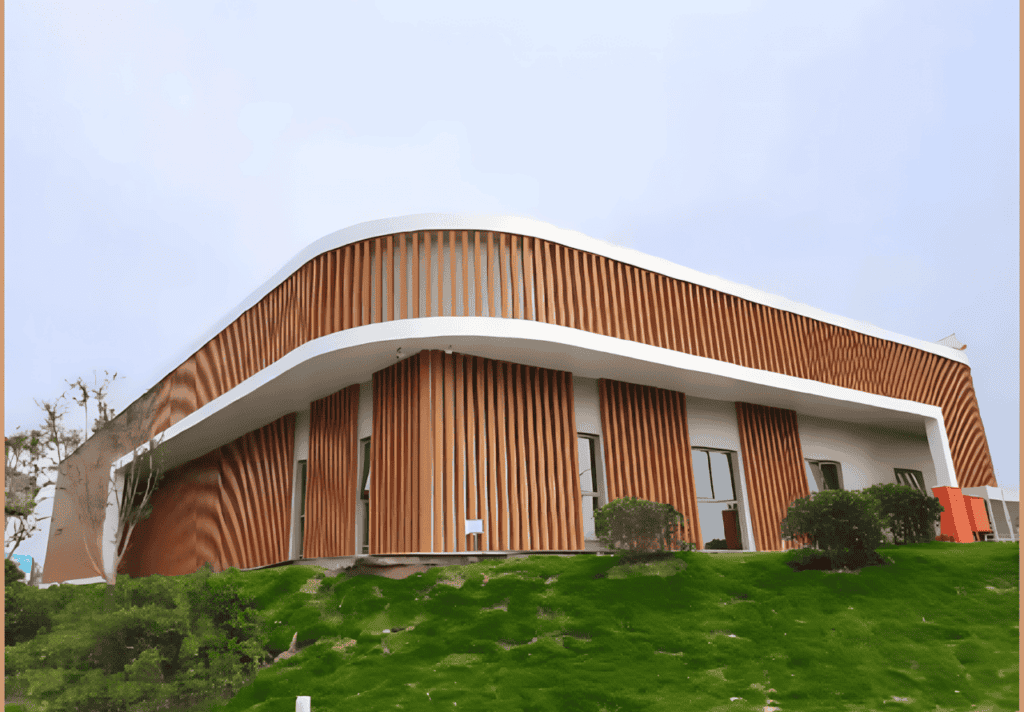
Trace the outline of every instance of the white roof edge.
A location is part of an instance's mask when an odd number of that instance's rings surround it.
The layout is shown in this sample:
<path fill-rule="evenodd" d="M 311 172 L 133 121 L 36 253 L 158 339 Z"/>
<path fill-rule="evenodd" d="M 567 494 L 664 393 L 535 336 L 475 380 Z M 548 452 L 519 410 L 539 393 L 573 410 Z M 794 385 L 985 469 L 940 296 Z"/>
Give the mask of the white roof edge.
<path fill-rule="evenodd" d="M 469 229 L 511 233 L 535 237 L 582 250 L 688 282 L 700 285 L 757 303 L 928 352 L 968 365 L 969 361 L 963 352 L 943 345 L 891 332 L 867 323 L 825 312 L 817 308 L 712 275 L 708 275 L 648 254 L 593 238 L 580 232 L 561 228 L 529 217 L 468 213 L 424 213 L 367 221 L 331 233 L 306 246 L 272 276 L 186 348 L 183 354 L 171 360 L 169 367 L 160 369 L 161 374 L 154 383 L 177 368 L 235 320 L 311 259 L 333 249 L 369 238 L 404 232 L 428 230 L 454 230 Z"/>

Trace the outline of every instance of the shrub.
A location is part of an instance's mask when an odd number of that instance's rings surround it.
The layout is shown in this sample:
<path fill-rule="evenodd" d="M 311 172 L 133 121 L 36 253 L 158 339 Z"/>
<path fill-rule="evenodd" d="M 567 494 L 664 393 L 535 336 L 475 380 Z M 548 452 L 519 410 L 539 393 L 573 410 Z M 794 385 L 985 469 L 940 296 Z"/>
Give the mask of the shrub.
<path fill-rule="evenodd" d="M 863 491 L 875 498 L 878 503 L 878 509 L 896 544 L 919 543 L 930 541 L 934 536 L 934 528 L 944 509 L 937 498 L 906 485 L 890 484 L 878 484 Z"/>
<path fill-rule="evenodd" d="M 5 646 L 15 645 L 32 639 L 42 629 L 50 625 L 51 621 L 52 607 L 50 600 L 53 596 L 47 596 L 45 591 L 18 581 L 10 581 L 5 588 L 5 626 L 4 630 Z"/>
<path fill-rule="evenodd" d="M 81 587 L 65 615 L 54 618 L 56 629 L 49 633 L 7 649 L 5 659 L 13 687 L 35 700 L 45 701 L 49 710 L 156 710 L 168 706 L 189 710 L 248 684 L 264 658 L 268 634 L 251 598 L 241 595 L 230 575 L 213 577 L 208 567 L 191 576 L 171 577 L 119 578 L 115 609 L 108 612 L 102 604 L 86 617 L 77 615 L 78 609 L 100 601 L 106 593 Z M 60 597 L 53 596 L 52 605 L 59 605 Z"/>
<path fill-rule="evenodd" d="M 713 539 L 704 546 L 705 550 L 711 549 L 718 550 L 723 550 L 728 549 L 728 545 L 726 540 L 722 539 Z"/>
<path fill-rule="evenodd" d="M 25 583 L 25 574 L 12 559 L 5 559 L 5 586 L 10 587 L 15 582 Z"/>
<path fill-rule="evenodd" d="M 858 568 L 874 558 L 867 555 L 886 542 L 883 532 L 884 522 L 878 510 L 878 502 L 872 495 L 861 492 L 838 490 L 825 490 L 797 500 L 790 504 L 787 514 L 781 525 L 783 538 L 789 540 L 803 534 L 809 535 L 814 547 L 828 557 L 832 564 L 832 568 Z"/>
<path fill-rule="evenodd" d="M 657 503 L 631 497 L 616 499 L 595 511 L 595 528 L 598 539 L 604 547 L 624 552 L 622 562 L 654 558 L 658 554 L 677 549 L 690 550 L 693 546 L 682 538 L 685 518 L 669 504 Z"/>

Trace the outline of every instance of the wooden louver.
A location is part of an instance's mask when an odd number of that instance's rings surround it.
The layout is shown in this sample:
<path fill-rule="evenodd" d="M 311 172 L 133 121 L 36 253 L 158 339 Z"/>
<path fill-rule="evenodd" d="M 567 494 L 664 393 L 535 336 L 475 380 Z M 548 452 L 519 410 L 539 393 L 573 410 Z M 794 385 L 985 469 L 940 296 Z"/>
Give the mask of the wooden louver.
<path fill-rule="evenodd" d="M 957 479 L 963 488 L 996 483 L 968 366 L 922 350 L 870 336 L 638 268 L 604 257 L 531 237 L 484 231 L 429 230 L 368 239 L 315 256 L 194 354 L 160 384 L 163 407 L 154 428 L 155 434 L 231 389 L 305 342 L 345 329 L 394 319 L 439 316 L 488 316 L 541 321 L 760 369 L 942 407 Z"/>
<path fill-rule="evenodd" d="M 781 522 L 793 500 L 810 495 L 799 437 L 796 411 L 736 402 L 735 404 L 747 487 L 749 507 L 757 550 L 784 550 L 801 547 L 806 539 L 784 541 L 781 536 Z"/>
<path fill-rule="evenodd" d="M 609 501 L 624 497 L 633 497 L 669 504 L 685 516 L 684 539 L 703 549 L 698 516 L 684 394 L 662 389 L 602 379 L 599 383 L 600 404 L 604 445 L 606 482 Z"/>
<path fill-rule="evenodd" d="M 374 437 L 371 445 L 370 554 L 472 551 L 476 542 L 465 534 L 465 519 L 483 519 L 480 550 L 569 550 L 582 548 L 579 482 L 575 459 L 575 426 L 571 374 L 441 351 L 425 351 L 374 374 Z"/>

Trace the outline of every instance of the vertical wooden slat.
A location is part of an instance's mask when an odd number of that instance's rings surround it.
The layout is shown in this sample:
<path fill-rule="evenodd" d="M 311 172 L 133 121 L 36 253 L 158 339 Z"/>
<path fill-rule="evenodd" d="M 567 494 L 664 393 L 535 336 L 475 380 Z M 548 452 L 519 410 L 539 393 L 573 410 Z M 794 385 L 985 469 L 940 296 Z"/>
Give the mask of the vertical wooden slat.
<path fill-rule="evenodd" d="M 443 508 L 444 524 L 444 551 L 455 551 L 455 532 L 454 527 L 455 513 L 453 509 L 454 503 L 454 482 L 453 478 L 454 452 L 454 376 L 453 371 L 454 359 L 452 354 L 442 354 L 442 358 L 444 378 L 443 382 L 444 392 L 444 447 L 443 470 L 443 496 L 444 504 Z"/>
<path fill-rule="evenodd" d="M 488 514 L 487 521 L 487 529 L 489 545 L 492 550 L 500 550 L 501 540 L 498 529 L 497 494 L 497 481 L 498 469 L 496 441 L 496 419 L 497 415 L 496 400 L 496 385 L 494 375 L 494 362 L 488 359 L 485 363 L 487 430 L 487 492 L 486 505 Z"/>
<path fill-rule="evenodd" d="M 503 364 L 507 391 L 506 396 L 506 408 L 503 414 L 508 462 L 506 473 L 506 486 L 508 494 L 509 520 L 509 538 L 507 546 L 511 550 L 522 549 L 520 524 L 521 512 L 519 494 L 519 453 L 520 441 L 516 426 L 518 410 L 516 404 L 520 395 L 515 372 L 517 367 L 513 364 Z"/>
<path fill-rule="evenodd" d="M 555 292 L 555 285 L 553 269 L 552 247 L 551 243 L 542 240 L 541 244 L 544 269 L 543 273 L 544 279 L 544 293 L 546 308 L 546 322 L 552 324 L 558 324 L 562 323 L 559 317 L 557 298 Z"/>
<path fill-rule="evenodd" d="M 437 245 L 437 307 L 436 316 L 445 316 L 444 303 L 444 282 L 445 262 L 444 257 L 445 231 L 436 231 Z"/>
<path fill-rule="evenodd" d="M 487 316 L 493 317 L 496 316 L 496 297 L 494 287 L 494 272 L 493 247 L 494 237 L 493 232 L 488 231 L 486 235 L 486 257 L 487 279 L 487 301 L 488 311 Z"/>
<path fill-rule="evenodd" d="M 511 235 L 511 255 L 510 259 L 511 267 L 511 282 L 512 286 L 511 291 L 512 307 L 512 318 L 517 319 L 523 318 L 523 312 L 520 302 L 521 283 L 520 282 L 520 271 L 522 263 L 521 246 L 522 237 L 518 235 Z"/>
<path fill-rule="evenodd" d="M 551 306 L 548 297 L 547 291 L 548 279 L 545 275 L 544 269 L 546 262 L 543 253 L 543 249 L 544 243 L 537 239 L 533 239 L 534 270 L 536 287 L 537 320 L 542 322 L 553 323 L 548 313 Z"/>
<path fill-rule="evenodd" d="M 481 291 L 482 283 L 481 261 L 480 238 L 480 231 L 474 231 L 474 255 L 475 291 L 474 310 L 475 316 L 483 316 Z"/>
<path fill-rule="evenodd" d="M 400 243 L 400 267 L 399 288 L 398 292 L 400 301 L 400 318 L 404 319 L 408 318 L 408 278 L 407 241 L 406 233 L 400 233 L 397 237 Z"/>
<path fill-rule="evenodd" d="M 450 308 L 445 315 L 449 316 L 455 316 L 457 305 L 457 280 L 458 274 L 456 240 L 456 231 L 449 231 L 448 236 L 448 246 L 450 270 L 450 293 L 451 303 Z"/>
<path fill-rule="evenodd" d="M 482 441 L 477 437 L 478 418 L 477 393 L 475 385 L 476 358 L 468 357 L 464 363 L 464 378 L 462 384 L 465 400 L 465 412 L 467 425 L 466 432 L 466 452 L 467 518 L 472 519 L 480 518 L 477 490 L 477 486 L 479 467 L 479 449 Z"/>
<path fill-rule="evenodd" d="M 468 235 L 467 231 L 461 231 L 461 246 L 462 262 L 461 281 L 462 308 L 458 315 L 463 316 L 470 316 L 470 302 L 471 288 L 469 280 L 469 262 Z"/>
<path fill-rule="evenodd" d="M 524 235 L 523 242 L 524 288 L 524 318 L 531 320 L 538 320 L 536 312 L 534 293 L 533 264 L 533 238 L 525 237 Z"/>
<path fill-rule="evenodd" d="M 463 482 L 465 475 L 466 446 L 465 429 L 466 418 L 464 376 L 465 357 L 461 354 L 455 354 L 454 393 L 455 401 L 454 405 L 456 426 L 454 456 L 455 463 L 454 472 L 455 522 L 455 551 L 466 551 L 465 517 Z"/>
<path fill-rule="evenodd" d="M 497 396 L 495 409 L 496 461 L 496 493 L 498 545 L 501 550 L 508 550 L 507 495 L 507 464 L 506 459 L 507 425 L 505 400 L 506 396 L 505 364 L 498 362 L 495 366 L 495 391 Z"/>
<path fill-rule="evenodd" d="M 412 271 L 411 280 L 412 302 L 412 318 L 418 318 L 421 316 L 420 307 L 420 275 L 421 269 L 420 246 L 422 239 L 421 233 L 417 232 L 412 232 Z"/>

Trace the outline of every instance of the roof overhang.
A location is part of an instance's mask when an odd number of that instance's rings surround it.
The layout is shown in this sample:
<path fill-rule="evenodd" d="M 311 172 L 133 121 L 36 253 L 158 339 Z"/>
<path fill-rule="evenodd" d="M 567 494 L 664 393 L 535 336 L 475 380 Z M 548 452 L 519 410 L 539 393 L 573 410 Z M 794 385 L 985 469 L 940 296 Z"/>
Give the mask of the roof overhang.
<path fill-rule="evenodd" d="M 350 385 L 369 381 L 374 373 L 424 349 L 442 349 L 494 359 L 570 372 L 580 377 L 605 378 L 679 391 L 691 397 L 746 402 L 793 410 L 803 414 L 916 436 L 926 436 L 929 422 L 942 424 L 942 412 L 938 407 L 746 367 L 574 329 L 542 323 L 482 317 L 434 317 L 373 324 L 338 332 L 304 344 L 225 394 L 180 420 L 162 434 L 169 467 L 191 460 L 287 414 L 307 409 L 310 403 Z"/>

